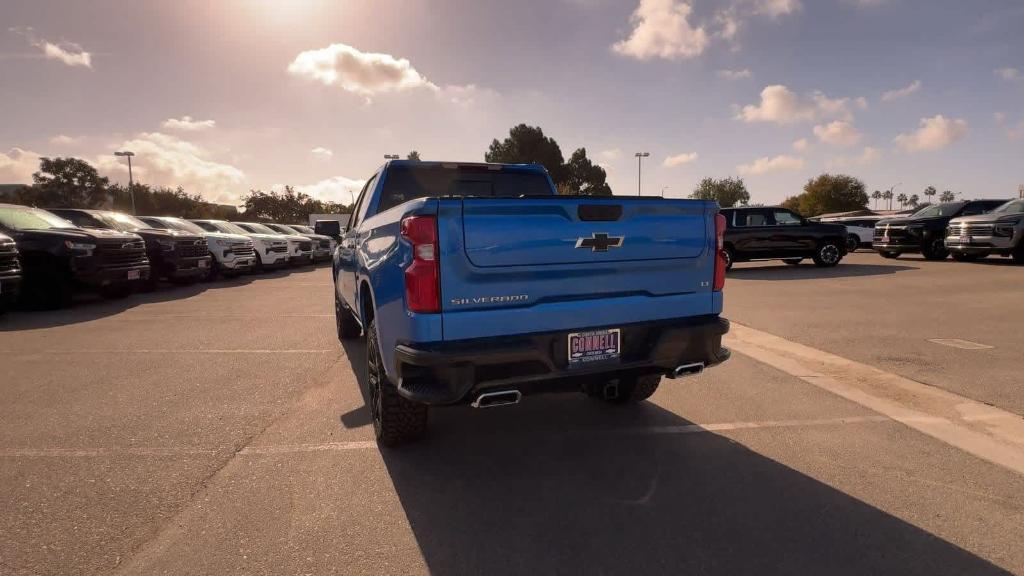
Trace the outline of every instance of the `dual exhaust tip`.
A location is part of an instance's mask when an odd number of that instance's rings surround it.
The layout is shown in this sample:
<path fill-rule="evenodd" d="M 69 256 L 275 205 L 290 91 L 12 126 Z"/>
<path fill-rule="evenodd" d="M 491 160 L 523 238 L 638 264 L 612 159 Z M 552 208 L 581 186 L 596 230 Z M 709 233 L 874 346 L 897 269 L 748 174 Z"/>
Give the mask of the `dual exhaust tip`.
<path fill-rule="evenodd" d="M 480 394 L 470 405 L 474 408 L 487 408 L 512 405 L 518 404 L 522 398 L 522 393 L 518 390 L 507 390 L 488 392 Z M 705 368 L 705 363 L 696 363 L 684 364 L 676 367 L 668 376 L 675 379 L 702 374 Z"/>

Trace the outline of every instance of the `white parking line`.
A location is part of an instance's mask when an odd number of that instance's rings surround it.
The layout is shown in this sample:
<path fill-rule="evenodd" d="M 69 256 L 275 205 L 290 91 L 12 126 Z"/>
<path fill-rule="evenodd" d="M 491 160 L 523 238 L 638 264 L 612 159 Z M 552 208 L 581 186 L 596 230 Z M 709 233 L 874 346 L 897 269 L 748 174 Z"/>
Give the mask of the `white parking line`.
<path fill-rule="evenodd" d="M 962 339 L 930 339 L 927 341 L 937 344 L 965 350 L 981 350 L 991 349 L 995 348 L 992 346 Z"/>
<path fill-rule="evenodd" d="M 734 322 L 725 342 L 727 346 L 752 358 L 865 407 L 966 452 L 1024 475 L 1024 419 L 1017 415 L 950 392 L 776 336 Z"/>

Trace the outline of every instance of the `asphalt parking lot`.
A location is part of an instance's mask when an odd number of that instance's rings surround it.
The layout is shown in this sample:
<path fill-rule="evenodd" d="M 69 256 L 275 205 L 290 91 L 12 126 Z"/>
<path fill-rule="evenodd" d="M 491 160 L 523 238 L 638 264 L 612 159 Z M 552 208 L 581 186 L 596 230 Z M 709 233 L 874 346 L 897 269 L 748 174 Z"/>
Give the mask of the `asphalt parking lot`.
<path fill-rule="evenodd" d="M 770 263 L 738 264 L 728 277 L 725 315 L 736 323 L 727 343 L 736 352 L 728 363 L 693 379 L 664 382 L 651 402 L 633 408 L 611 407 L 578 395 L 529 398 L 518 406 L 484 411 L 454 408 L 433 411 L 429 439 L 405 449 L 381 451 L 374 442 L 362 391 L 364 347 L 335 339 L 329 268 L 303 269 L 79 305 L 68 311 L 10 314 L 0 319 L 0 568 L 4 574 L 397 574 L 643 573 L 1024 574 L 1024 407 L 1020 286 L 1024 269 L 997 261 L 981 264 L 884 259 L 864 251 L 827 270 Z"/>

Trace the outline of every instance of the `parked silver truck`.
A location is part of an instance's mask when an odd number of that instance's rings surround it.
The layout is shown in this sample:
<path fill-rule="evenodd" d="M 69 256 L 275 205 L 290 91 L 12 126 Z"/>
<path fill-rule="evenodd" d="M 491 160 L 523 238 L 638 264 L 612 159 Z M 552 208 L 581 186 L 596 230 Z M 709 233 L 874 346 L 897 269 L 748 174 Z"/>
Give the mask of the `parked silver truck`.
<path fill-rule="evenodd" d="M 1012 256 L 1017 263 L 1024 263 L 1024 199 L 1016 199 L 1007 202 L 987 213 L 951 219 L 947 229 L 945 244 L 954 259 L 961 261 L 972 261 L 996 254 L 1006 257 Z"/>

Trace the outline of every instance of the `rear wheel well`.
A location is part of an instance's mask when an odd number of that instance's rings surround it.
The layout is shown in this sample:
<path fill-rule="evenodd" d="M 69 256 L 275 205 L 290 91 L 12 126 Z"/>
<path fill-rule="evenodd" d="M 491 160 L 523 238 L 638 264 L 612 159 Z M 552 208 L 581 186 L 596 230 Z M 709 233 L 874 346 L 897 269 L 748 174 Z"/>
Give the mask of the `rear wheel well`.
<path fill-rule="evenodd" d="M 820 240 L 818 244 L 819 247 L 827 243 L 834 243 L 838 246 L 842 247 L 846 245 L 846 237 L 840 237 L 837 236 L 833 237 L 825 237 Z"/>

